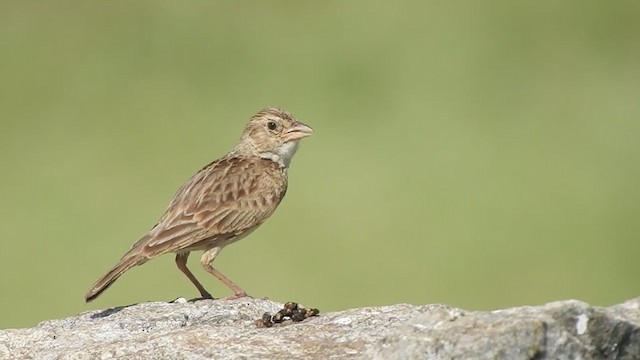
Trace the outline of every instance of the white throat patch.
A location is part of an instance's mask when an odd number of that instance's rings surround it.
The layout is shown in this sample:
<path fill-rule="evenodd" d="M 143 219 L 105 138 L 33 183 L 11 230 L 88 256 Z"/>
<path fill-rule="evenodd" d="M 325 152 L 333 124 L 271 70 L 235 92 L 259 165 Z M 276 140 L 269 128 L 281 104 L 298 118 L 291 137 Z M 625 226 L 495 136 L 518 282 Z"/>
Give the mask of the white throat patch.
<path fill-rule="evenodd" d="M 266 152 L 260 153 L 260 157 L 271 160 L 278 163 L 285 168 L 289 167 L 291 160 L 297 150 L 298 146 L 298 141 L 292 141 L 285 143 L 281 146 L 274 152 Z"/>

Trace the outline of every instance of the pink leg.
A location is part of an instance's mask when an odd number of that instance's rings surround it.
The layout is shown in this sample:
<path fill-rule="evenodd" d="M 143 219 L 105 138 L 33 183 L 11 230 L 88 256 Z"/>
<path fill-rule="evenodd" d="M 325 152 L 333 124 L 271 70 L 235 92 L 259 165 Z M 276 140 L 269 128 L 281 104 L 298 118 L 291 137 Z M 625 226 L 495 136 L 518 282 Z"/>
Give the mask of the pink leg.
<path fill-rule="evenodd" d="M 189 279 L 196 287 L 199 291 L 202 298 L 209 299 L 213 299 L 212 295 L 204 289 L 204 288 L 201 284 L 187 267 L 187 260 L 190 253 L 188 252 L 183 252 L 176 255 L 175 261 L 177 266 Z"/>
<path fill-rule="evenodd" d="M 246 292 L 236 284 L 217 270 L 213 268 L 211 264 L 222 248 L 220 247 L 215 247 L 204 252 L 201 258 L 201 263 L 204 269 L 218 279 L 233 291 L 234 295 L 232 297 L 228 297 L 225 299 L 234 299 L 248 296 Z"/>

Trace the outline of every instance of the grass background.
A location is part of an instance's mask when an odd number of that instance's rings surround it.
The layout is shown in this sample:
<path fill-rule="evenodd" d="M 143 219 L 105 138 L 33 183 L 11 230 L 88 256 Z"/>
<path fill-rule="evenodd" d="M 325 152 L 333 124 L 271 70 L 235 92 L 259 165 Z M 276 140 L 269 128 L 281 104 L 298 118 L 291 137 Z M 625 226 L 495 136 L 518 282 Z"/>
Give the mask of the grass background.
<path fill-rule="evenodd" d="M 603 306 L 640 295 L 640 21 L 639 1 L 486 1 L 482 2 L 382 1 L 149 1 L 92 2 L 5 1 L 0 3 L 0 200 L 0 328 L 31 326 L 45 319 L 67 316 L 89 309 L 198 295 L 196 290 L 177 269 L 170 254 L 128 272 L 96 302 L 85 306 L 82 295 L 159 217 L 176 189 L 200 167 L 230 150 L 249 116 L 266 105 L 285 107 L 316 129 L 316 135 L 304 142 L 292 165 L 288 196 L 271 220 L 248 238 L 224 250 L 215 265 L 255 296 L 297 301 L 327 311 L 351 307 L 400 303 L 445 303 L 470 309 L 488 309 L 574 298 Z M 230 292 L 200 268 L 197 255 L 191 257 L 190 266 L 213 294 L 226 297 Z"/>

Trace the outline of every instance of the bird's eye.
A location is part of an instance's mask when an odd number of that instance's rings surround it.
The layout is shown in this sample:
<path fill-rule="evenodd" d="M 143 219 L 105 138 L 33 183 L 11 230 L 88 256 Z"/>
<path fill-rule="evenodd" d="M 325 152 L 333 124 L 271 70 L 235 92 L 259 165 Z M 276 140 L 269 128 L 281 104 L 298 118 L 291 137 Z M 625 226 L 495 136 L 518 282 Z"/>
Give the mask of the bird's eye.
<path fill-rule="evenodd" d="M 271 130 L 275 130 L 277 127 L 277 125 L 275 121 L 271 120 L 267 123 L 267 126 L 270 131 Z"/>

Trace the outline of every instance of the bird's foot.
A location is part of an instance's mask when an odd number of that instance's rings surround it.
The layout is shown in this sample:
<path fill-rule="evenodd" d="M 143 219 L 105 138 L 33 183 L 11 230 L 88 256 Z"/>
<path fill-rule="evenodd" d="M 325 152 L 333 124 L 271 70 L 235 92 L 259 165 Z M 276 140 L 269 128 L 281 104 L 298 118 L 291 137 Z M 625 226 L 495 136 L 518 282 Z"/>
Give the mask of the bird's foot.
<path fill-rule="evenodd" d="M 229 296 L 224 298 L 224 300 L 233 300 L 247 297 L 250 298 L 254 298 L 243 291 L 244 292 L 242 292 L 238 292 L 233 295 Z"/>
<path fill-rule="evenodd" d="M 190 302 L 190 303 L 203 300 L 216 300 L 210 293 L 206 292 L 207 293 L 201 293 L 201 297 L 193 298 L 187 301 Z"/>

